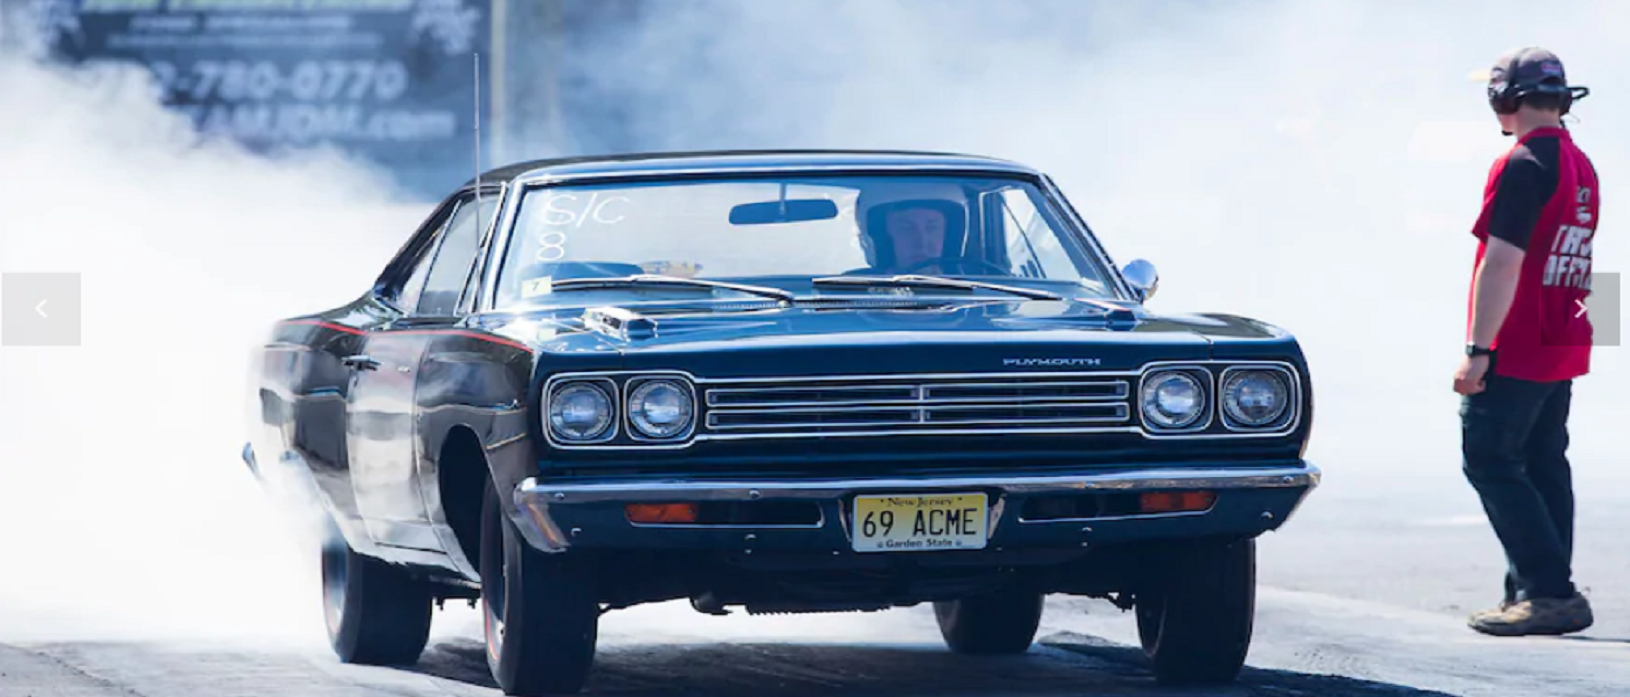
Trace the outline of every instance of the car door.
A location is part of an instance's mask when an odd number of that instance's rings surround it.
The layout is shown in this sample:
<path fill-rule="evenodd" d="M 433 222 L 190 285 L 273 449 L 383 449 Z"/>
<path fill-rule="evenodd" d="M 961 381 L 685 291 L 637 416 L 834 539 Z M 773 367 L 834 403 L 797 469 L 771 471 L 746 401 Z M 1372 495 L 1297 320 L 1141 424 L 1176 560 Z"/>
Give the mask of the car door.
<path fill-rule="evenodd" d="M 350 417 L 351 393 L 360 373 L 367 333 L 398 317 L 400 302 L 415 302 L 429 272 L 425 260 L 455 207 L 452 198 L 440 203 L 381 273 L 374 287 L 366 295 L 342 306 L 319 314 L 280 322 L 271 341 L 263 347 L 262 420 L 274 428 L 263 434 L 265 462 L 303 463 L 310 471 L 318 492 L 347 538 L 357 549 L 368 549 L 374 545 L 358 507 L 351 476 L 351 432 L 356 426 Z"/>
<path fill-rule="evenodd" d="M 484 196 L 479 217 L 473 194 L 458 197 L 451 215 L 395 303 L 401 315 L 365 333 L 348 401 L 348 450 L 351 461 L 351 481 L 359 510 L 371 535 L 379 544 L 428 551 L 440 550 L 441 544 L 430 526 L 417 476 L 421 457 L 415 411 L 419 361 L 432 336 L 424 331 L 420 316 L 441 316 L 449 302 L 457 304 L 480 243 L 481 219 L 490 218 L 494 197 Z"/>

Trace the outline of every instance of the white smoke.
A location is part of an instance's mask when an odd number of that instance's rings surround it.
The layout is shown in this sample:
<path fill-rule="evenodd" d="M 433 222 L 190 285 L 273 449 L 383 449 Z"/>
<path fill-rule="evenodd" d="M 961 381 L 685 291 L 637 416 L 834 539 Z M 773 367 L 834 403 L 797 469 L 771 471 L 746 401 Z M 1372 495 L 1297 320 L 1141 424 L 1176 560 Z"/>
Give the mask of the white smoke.
<path fill-rule="evenodd" d="M 1549 45 L 1567 62 L 1572 80 L 1598 91 L 1578 106 L 1574 134 L 1595 160 L 1607 190 L 1597 270 L 1611 273 L 1629 266 L 1616 225 L 1616 182 L 1628 180 L 1625 137 L 1612 127 L 1630 117 L 1622 41 L 1630 18 L 1613 0 L 1569 3 L 1537 12 L 1532 4 L 1477 1 L 1418 4 L 1285 0 L 1251 3 L 747 1 L 662 4 L 644 21 L 581 49 L 576 63 L 590 94 L 630 100 L 641 148 L 862 147 L 956 150 L 1016 159 L 1052 172 L 1119 261 L 1149 256 L 1164 272 L 1156 309 L 1236 312 L 1292 329 L 1308 349 L 1318 391 L 1314 458 L 1328 469 L 1330 489 L 1441 479 L 1462 502 L 1451 373 L 1458 359 L 1474 219 L 1488 163 L 1505 146 L 1469 73 L 1516 44 Z M 150 85 L 129 70 L 67 71 L 3 57 L 0 71 L 0 271 L 75 271 L 83 276 L 83 346 L 0 350 L 0 550 L 11 563 L 0 580 L 0 620 L 9 636 L 280 636 L 303 642 L 321 639 L 314 561 L 298 546 L 239 461 L 247 351 L 271 319 L 335 306 L 358 295 L 427 210 L 395 200 L 377 175 L 330 153 L 270 162 L 222 144 L 194 142 L 181 119 L 158 108 Z M 1603 348 L 1576 394 L 1574 448 L 1582 497 L 1614 476 L 1627 451 L 1612 428 L 1626 421 L 1624 349 Z"/>
<path fill-rule="evenodd" d="M 378 174 L 321 151 L 272 163 L 223 143 L 199 141 L 180 117 L 159 108 L 146 75 L 130 68 L 52 69 L 12 56 L 0 58 L 0 211 L 0 271 L 80 273 L 82 346 L 71 348 L 4 348 L 0 353 L 0 544 L 10 562 L 0 589 L 0 614 L 8 637 L 275 635 L 322 638 L 311 558 L 289 535 L 288 522 L 257 488 L 241 460 L 249 351 L 275 318 L 336 306 L 364 292 L 382 264 L 428 211 L 394 199 Z"/>
<path fill-rule="evenodd" d="M 652 148 L 806 147 L 947 149 L 1019 160 L 1052 173 L 1119 262 L 1150 257 L 1162 271 L 1162 289 L 1151 305 L 1159 310 L 1232 312 L 1264 319 L 1295 332 L 1309 353 L 1317 389 L 1316 435 L 1309 456 L 1326 464 L 1335 486 L 1392 483 L 1399 474 L 1444 478 L 1465 501 L 1458 461 L 1458 397 L 1450 389 L 1461 348 L 1474 241 L 1470 235 L 1490 163 L 1511 141 L 1502 137 L 1473 74 L 1516 45 L 1548 45 L 1567 63 L 1570 80 L 1596 90 L 1578 105 L 1570 127 L 1599 170 L 1606 190 L 1606 220 L 1595 252 L 1599 274 L 1630 267 L 1611 211 L 1628 141 L 1616 126 L 1630 113 L 1622 41 L 1630 16 L 1610 0 L 1567 4 L 1539 12 L 1521 2 L 1366 3 L 1348 0 L 1158 3 L 823 0 L 786 0 L 773 3 L 663 3 L 635 25 L 613 33 L 583 60 L 594 87 L 647 108 L 636 110 L 633 128 Z M 1576 393 L 1574 448 L 1582 484 L 1616 476 L 1627 449 L 1613 432 L 1630 414 L 1618 394 L 1628 385 L 1623 348 L 1602 347 Z"/>

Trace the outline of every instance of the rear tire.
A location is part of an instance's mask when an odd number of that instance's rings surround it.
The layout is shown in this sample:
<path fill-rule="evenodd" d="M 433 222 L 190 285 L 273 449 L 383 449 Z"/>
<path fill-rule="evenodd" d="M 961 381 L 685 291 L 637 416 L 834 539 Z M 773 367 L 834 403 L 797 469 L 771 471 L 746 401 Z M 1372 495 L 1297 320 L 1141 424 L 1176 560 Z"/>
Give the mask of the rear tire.
<path fill-rule="evenodd" d="M 1255 539 L 1246 539 L 1225 546 L 1216 543 L 1183 548 L 1170 554 L 1139 592 L 1136 603 L 1137 624 L 1142 646 L 1159 682 L 1171 684 L 1220 684 L 1235 681 L 1244 664 L 1253 633 L 1255 591 Z"/>
<path fill-rule="evenodd" d="M 596 647 L 599 609 L 591 570 L 585 560 L 569 554 L 543 554 L 532 549 L 500 508 L 497 493 L 489 481 L 483 506 L 480 563 L 482 612 L 487 659 L 493 676 L 506 695 L 523 696 L 576 693 L 581 690 L 591 669 Z"/>
<path fill-rule="evenodd" d="M 411 665 L 417 661 L 427 643 L 432 619 L 433 598 L 429 588 L 397 568 L 377 559 L 356 554 L 335 530 L 323 544 L 321 561 L 325 618 L 331 645 L 341 662 L 372 665 Z"/>
<path fill-rule="evenodd" d="M 947 647 L 956 653 L 981 655 L 1025 653 L 1032 644 L 1043 612 L 1044 594 L 1016 589 L 1005 589 L 993 593 L 934 603 L 935 616 Z"/>

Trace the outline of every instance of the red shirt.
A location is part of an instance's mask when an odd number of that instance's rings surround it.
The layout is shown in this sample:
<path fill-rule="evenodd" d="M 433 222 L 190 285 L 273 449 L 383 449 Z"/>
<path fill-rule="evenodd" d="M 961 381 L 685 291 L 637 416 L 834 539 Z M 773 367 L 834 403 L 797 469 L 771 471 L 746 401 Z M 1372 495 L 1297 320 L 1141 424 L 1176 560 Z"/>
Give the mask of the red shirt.
<path fill-rule="evenodd" d="M 1495 374 L 1533 381 L 1560 381 L 1588 374 L 1593 327 L 1583 304 L 1590 290 L 1593 240 L 1598 221 L 1600 194 L 1595 169 L 1564 128 L 1549 127 L 1531 131 L 1493 163 L 1485 189 L 1483 209 L 1472 231 L 1479 240 L 1473 272 L 1482 262 L 1491 235 L 1526 250 L 1512 306 L 1491 347 L 1496 350 Z M 1468 302 L 1467 338 L 1470 342 L 1473 296 Z"/>

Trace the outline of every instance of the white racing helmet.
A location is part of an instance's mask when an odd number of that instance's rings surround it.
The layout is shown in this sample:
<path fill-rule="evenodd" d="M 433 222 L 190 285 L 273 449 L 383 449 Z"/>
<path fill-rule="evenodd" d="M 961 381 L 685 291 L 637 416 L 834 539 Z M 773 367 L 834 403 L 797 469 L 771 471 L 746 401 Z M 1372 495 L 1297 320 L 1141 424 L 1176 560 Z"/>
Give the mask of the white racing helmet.
<path fill-rule="evenodd" d="M 855 212 L 860 244 L 868 264 L 871 268 L 886 268 L 894 266 L 894 249 L 886 228 L 887 215 L 892 211 L 919 208 L 928 208 L 940 211 L 946 218 L 945 254 L 952 256 L 962 249 L 968 233 L 969 207 L 966 192 L 954 181 L 909 180 L 889 181 L 885 179 L 866 186 L 856 198 Z"/>

